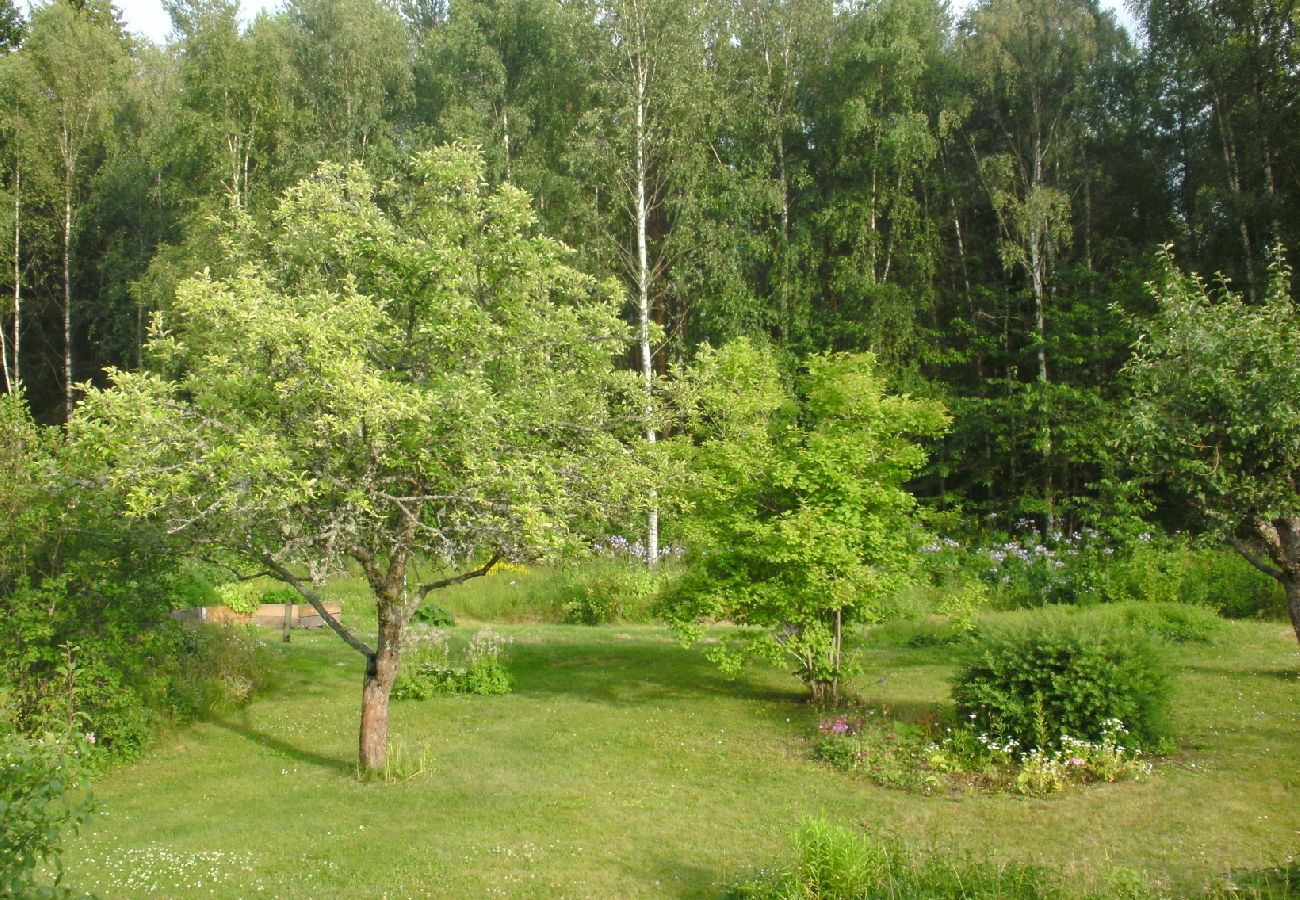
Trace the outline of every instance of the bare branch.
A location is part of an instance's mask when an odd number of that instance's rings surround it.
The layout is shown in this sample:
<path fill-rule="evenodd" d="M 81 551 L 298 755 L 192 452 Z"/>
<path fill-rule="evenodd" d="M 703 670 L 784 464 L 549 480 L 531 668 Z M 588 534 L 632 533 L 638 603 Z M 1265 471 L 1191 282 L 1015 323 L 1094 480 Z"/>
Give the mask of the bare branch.
<path fill-rule="evenodd" d="M 452 577 L 421 585 L 417 590 L 418 599 L 422 603 L 430 592 L 447 587 L 462 583 L 473 578 L 486 576 L 490 571 L 502 558 L 502 553 L 497 550 L 483 566 L 478 569 Z"/>
<path fill-rule="evenodd" d="M 1235 537 L 1229 536 L 1226 542 L 1235 550 L 1250 564 L 1261 572 L 1279 581 L 1283 579 L 1282 571 L 1267 563 L 1256 554 L 1246 543 Z"/>
<path fill-rule="evenodd" d="M 366 658 L 369 664 L 375 657 L 375 651 L 357 638 L 334 617 L 325 607 L 319 595 L 273 557 L 268 554 L 263 554 L 263 561 L 276 577 L 290 585 L 302 595 L 329 626 L 342 640 Z"/>

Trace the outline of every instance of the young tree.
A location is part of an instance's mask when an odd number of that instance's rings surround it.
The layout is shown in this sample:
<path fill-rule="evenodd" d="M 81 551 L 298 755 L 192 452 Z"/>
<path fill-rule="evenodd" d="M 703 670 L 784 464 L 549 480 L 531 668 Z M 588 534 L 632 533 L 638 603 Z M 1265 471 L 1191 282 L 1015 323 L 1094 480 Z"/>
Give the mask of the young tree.
<path fill-rule="evenodd" d="M 418 156 L 386 213 L 363 169 L 327 166 L 286 193 L 268 229 L 246 222 L 225 240 L 240 268 L 230 277 L 199 276 L 182 284 L 169 311 L 156 322 L 149 349 L 160 370 L 136 374 L 115 372 L 111 388 L 90 392 L 73 425 L 77 438 L 99 447 L 134 514 L 162 522 L 170 534 L 280 579 L 297 589 L 365 661 L 359 755 L 363 770 L 381 769 L 387 754 L 388 704 L 406 622 L 430 592 L 488 572 L 498 560 L 541 554 L 567 541 L 571 524 L 617 494 L 630 459 L 611 415 L 609 387 L 622 382 L 610 363 L 627 343 L 612 292 L 566 266 L 563 246 L 536 235 L 526 194 L 507 186 L 488 192 L 477 152 L 450 148 Z M 346 559 L 360 567 L 377 601 L 377 638 L 372 647 L 326 613 L 318 588 Z M 428 561 L 453 574 L 426 571 Z"/>
<path fill-rule="evenodd" d="M 1296 387 L 1300 382 L 1300 311 L 1291 296 L 1291 271 L 1277 252 L 1262 300 L 1252 304 L 1225 288 L 1212 295 L 1200 278 L 1179 272 L 1166 251 L 1162 258 L 1163 278 L 1151 287 L 1159 308 L 1143 329 L 1124 371 L 1133 389 L 1125 440 L 1137 470 L 1187 507 L 1206 529 L 1221 536 L 1256 568 L 1279 581 L 1285 588 L 1292 624 L 1300 641 L 1300 408 L 1296 402 Z"/>
<path fill-rule="evenodd" d="M 715 352 L 706 347 L 681 382 L 687 434 L 680 443 L 691 475 L 685 492 L 693 510 L 685 527 L 689 570 L 664 606 L 668 619 L 688 640 L 700 637 L 702 621 L 728 620 L 749 628 L 729 644 L 721 644 L 711 655 L 727 670 L 735 670 L 750 656 L 792 660 L 815 701 L 837 700 L 846 670 L 844 646 L 845 627 L 879 617 L 883 600 L 908 581 L 921 535 L 914 518 L 915 499 L 903 486 L 927 460 L 918 439 L 940 436 L 948 420 L 938 402 L 888 394 L 870 353 L 825 355 L 810 357 L 792 396 L 783 386 L 773 356 L 741 341 Z"/>
<path fill-rule="evenodd" d="M 660 438 L 655 405 L 656 383 L 667 358 L 655 336 L 656 327 L 669 323 L 673 254 L 685 250 L 673 240 L 675 225 L 692 199 L 692 176 L 699 172 L 699 156 L 707 151 L 709 138 L 701 125 L 706 121 L 709 98 L 709 42 L 716 37 L 704 26 L 709 12 L 704 0 L 601 0 L 593 9 L 602 43 L 598 59 L 600 107 L 592 111 L 583 125 L 584 141 L 579 152 L 586 155 L 592 181 L 603 188 L 611 209 L 607 229 L 613 265 L 626 276 L 635 309 L 637 356 L 644 392 L 644 437 L 652 445 Z M 647 559 L 652 567 L 658 560 L 659 532 L 658 506 L 652 503 L 647 518 Z M 680 321 L 671 325 L 680 332 Z"/>

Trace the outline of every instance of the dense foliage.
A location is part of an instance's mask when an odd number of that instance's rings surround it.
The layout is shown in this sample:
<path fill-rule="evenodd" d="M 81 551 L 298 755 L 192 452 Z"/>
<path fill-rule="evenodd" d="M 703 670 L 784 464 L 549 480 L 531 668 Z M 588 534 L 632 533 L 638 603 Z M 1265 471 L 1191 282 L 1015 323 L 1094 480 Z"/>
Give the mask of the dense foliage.
<path fill-rule="evenodd" d="M 255 647 L 233 660 L 216 649 L 240 639 L 189 632 L 169 615 L 177 606 L 190 605 L 205 588 L 158 531 L 127 519 L 124 508 L 98 486 L 103 473 L 100 463 L 66 442 L 60 430 L 33 424 L 18 397 L 0 397 L 0 504 L 6 504 L 0 523 L 0 675 L 0 709 L 8 726 L 27 733 L 94 734 L 98 754 L 125 760 L 140 754 L 159 727 L 169 721 L 186 720 L 247 701 L 256 682 Z M 223 691 L 235 684 L 243 687 L 224 697 Z"/>
<path fill-rule="evenodd" d="M 810 358 L 789 393 L 782 384 L 773 356 L 739 341 L 717 352 L 705 348 L 680 383 L 688 435 L 678 446 L 689 475 L 683 491 L 691 508 L 681 529 L 687 548 L 687 572 L 663 603 L 664 616 L 688 638 L 699 638 L 701 621 L 728 620 L 751 629 L 711 651 L 725 669 L 735 670 L 750 654 L 791 661 L 816 700 L 836 698 L 849 663 L 844 642 L 850 626 L 879 618 L 885 600 L 906 584 L 914 568 L 921 534 L 914 518 L 916 500 L 903 486 L 926 461 L 921 439 L 940 435 L 948 421 L 938 403 L 888 393 L 871 355 L 825 355 Z"/>
<path fill-rule="evenodd" d="M 1029 621 L 983 635 L 971 659 L 955 678 L 953 692 L 959 719 L 969 718 L 976 729 L 1001 741 L 1014 740 L 1019 748 L 1060 749 L 1064 739 L 1103 740 L 1112 721 L 1121 722 L 1131 736 L 1132 746 L 1156 748 L 1171 736 L 1168 710 L 1170 685 L 1166 662 L 1144 632 L 1130 625 L 1068 617 L 1048 611 Z"/>
<path fill-rule="evenodd" d="M 1276 241 L 1299 247 L 1294 6 L 1288 0 L 1134 5 L 1141 43 L 1094 0 L 983 0 L 955 12 L 937 0 L 659 0 L 465 0 L 455 3 L 297 0 L 244 26 L 233 2 L 171 2 L 174 31 L 162 48 L 123 33 L 110 2 L 48 4 L 24 17 L 6 0 L 0 72 L 0 180 L 3 186 L 3 387 L 22 379 L 39 420 L 61 420 L 74 383 L 141 365 L 149 312 L 170 308 L 177 283 L 213 264 L 214 215 L 267 220 L 283 191 L 326 162 L 364 164 L 376 184 L 403 173 L 408 155 L 457 139 L 482 146 L 485 180 L 528 190 L 546 231 L 575 248 L 574 266 L 597 279 L 620 278 L 645 330 L 652 388 L 700 345 L 744 336 L 770 341 L 788 362 L 816 352 L 872 350 L 886 373 L 947 402 L 955 423 L 920 490 L 961 511 L 1032 517 L 1038 530 L 1071 532 L 1109 462 L 1108 427 L 1124 390 L 1115 376 L 1150 302 L 1143 289 L 1156 247 L 1168 241 L 1182 267 L 1228 275 L 1249 303 L 1267 293 L 1267 250 Z"/>
<path fill-rule="evenodd" d="M 0 733 L 0 892 L 12 897 L 35 898 L 73 896 L 73 892 L 60 888 L 63 871 L 61 863 L 61 845 L 64 838 L 77 829 L 90 813 L 92 805 L 85 782 L 87 773 L 83 757 L 86 743 L 79 734 L 63 737 L 51 732 L 39 737 Z M 53 873 L 53 885 L 44 884 L 41 875 Z"/>
<path fill-rule="evenodd" d="M 1300 640 L 1300 405 L 1296 401 L 1297 376 L 1300 372 L 1300 309 L 1291 293 L 1291 271 L 1280 255 L 1273 260 L 1262 298 L 1256 303 L 1224 288 L 1214 296 L 1199 278 L 1180 272 L 1166 256 L 1155 291 L 1157 313 L 1141 326 L 1141 335 L 1124 370 L 1133 388 L 1127 437 L 1136 469 L 1166 493 L 1179 499 L 1200 527 L 1227 538 L 1255 567 L 1284 585 L 1293 626 Z"/>

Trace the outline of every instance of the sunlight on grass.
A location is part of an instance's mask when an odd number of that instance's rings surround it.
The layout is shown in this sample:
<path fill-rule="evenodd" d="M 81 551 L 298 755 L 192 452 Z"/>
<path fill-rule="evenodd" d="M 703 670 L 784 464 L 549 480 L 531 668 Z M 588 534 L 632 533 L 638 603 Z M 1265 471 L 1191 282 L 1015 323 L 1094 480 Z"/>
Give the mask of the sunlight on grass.
<path fill-rule="evenodd" d="M 517 692 L 497 697 L 451 696 L 393 703 L 393 741 L 419 754 L 420 777 L 362 784 L 354 777 L 361 659 L 326 631 L 299 632 L 291 645 L 276 646 L 276 682 L 264 696 L 238 715 L 176 733 L 141 763 L 109 774 L 98 787 L 102 812 L 67 854 L 70 885 L 105 897 L 222 896 L 436 897 L 447 896 L 629 897 L 714 896 L 754 867 L 784 858 L 792 831 L 808 815 L 889 835 L 913 845 L 995 861 L 1049 865 L 1084 886 L 1114 865 L 1132 868 L 1177 897 L 1212 883 L 1232 870 L 1248 872 L 1292 864 L 1300 839 L 1300 657 L 1284 628 L 1276 624 L 1230 623 L 1227 637 L 1213 646 L 1171 650 L 1180 669 L 1176 716 L 1181 749 L 1145 781 L 1095 787 L 1047 799 L 955 795 L 926 797 L 873 786 L 814 761 L 807 740 L 818 719 L 794 677 L 772 669 L 728 682 L 695 650 L 683 650 L 664 629 L 651 626 L 504 625 Z M 902 718 L 919 721 L 945 710 L 954 649 L 883 644 L 868 650 L 858 692 Z M 334 586 L 354 627 L 367 630 L 365 600 L 347 584 Z M 474 627 L 453 628 L 453 640 L 464 642 Z"/>

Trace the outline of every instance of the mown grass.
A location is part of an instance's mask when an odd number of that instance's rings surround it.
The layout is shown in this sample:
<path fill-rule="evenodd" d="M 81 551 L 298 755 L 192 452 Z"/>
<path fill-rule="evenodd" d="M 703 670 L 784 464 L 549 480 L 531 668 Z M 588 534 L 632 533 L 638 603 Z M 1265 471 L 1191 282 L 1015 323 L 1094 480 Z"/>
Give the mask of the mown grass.
<path fill-rule="evenodd" d="M 757 867 L 779 864 L 790 855 L 790 834 L 809 816 L 896 839 L 916 852 L 1049 867 L 1082 890 L 1104 887 L 1112 867 L 1123 866 L 1174 898 L 1290 863 L 1300 849 L 1300 659 L 1289 629 L 1277 624 L 1231 623 L 1215 644 L 1171 648 L 1178 669 L 1176 722 L 1182 748 L 1148 780 L 1095 787 L 1042 800 L 1003 796 L 920 796 L 871 785 L 813 760 L 807 741 L 820 714 L 803 703 L 797 681 L 779 670 L 755 671 L 736 681 L 724 680 L 696 649 L 682 649 L 663 628 L 642 624 L 591 627 L 525 623 L 494 626 L 513 639 L 509 659 L 518 690 L 500 697 L 448 696 L 393 704 L 392 739 L 409 760 L 426 759 L 431 774 L 407 781 L 360 783 L 354 769 L 361 660 L 328 632 L 297 633 L 291 645 L 276 645 L 276 684 L 240 714 L 177 733 L 140 763 L 108 774 L 97 787 L 102 812 L 67 854 L 69 884 L 105 897 L 187 896 L 374 897 L 713 897 Z M 868 651 L 858 691 L 899 717 L 920 720 L 944 711 L 955 647 L 880 640 Z M 364 623 L 370 610 L 356 584 L 335 585 L 353 623 Z M 462 641 L 479 626 L 466 623 L 455 630 Z"/>

